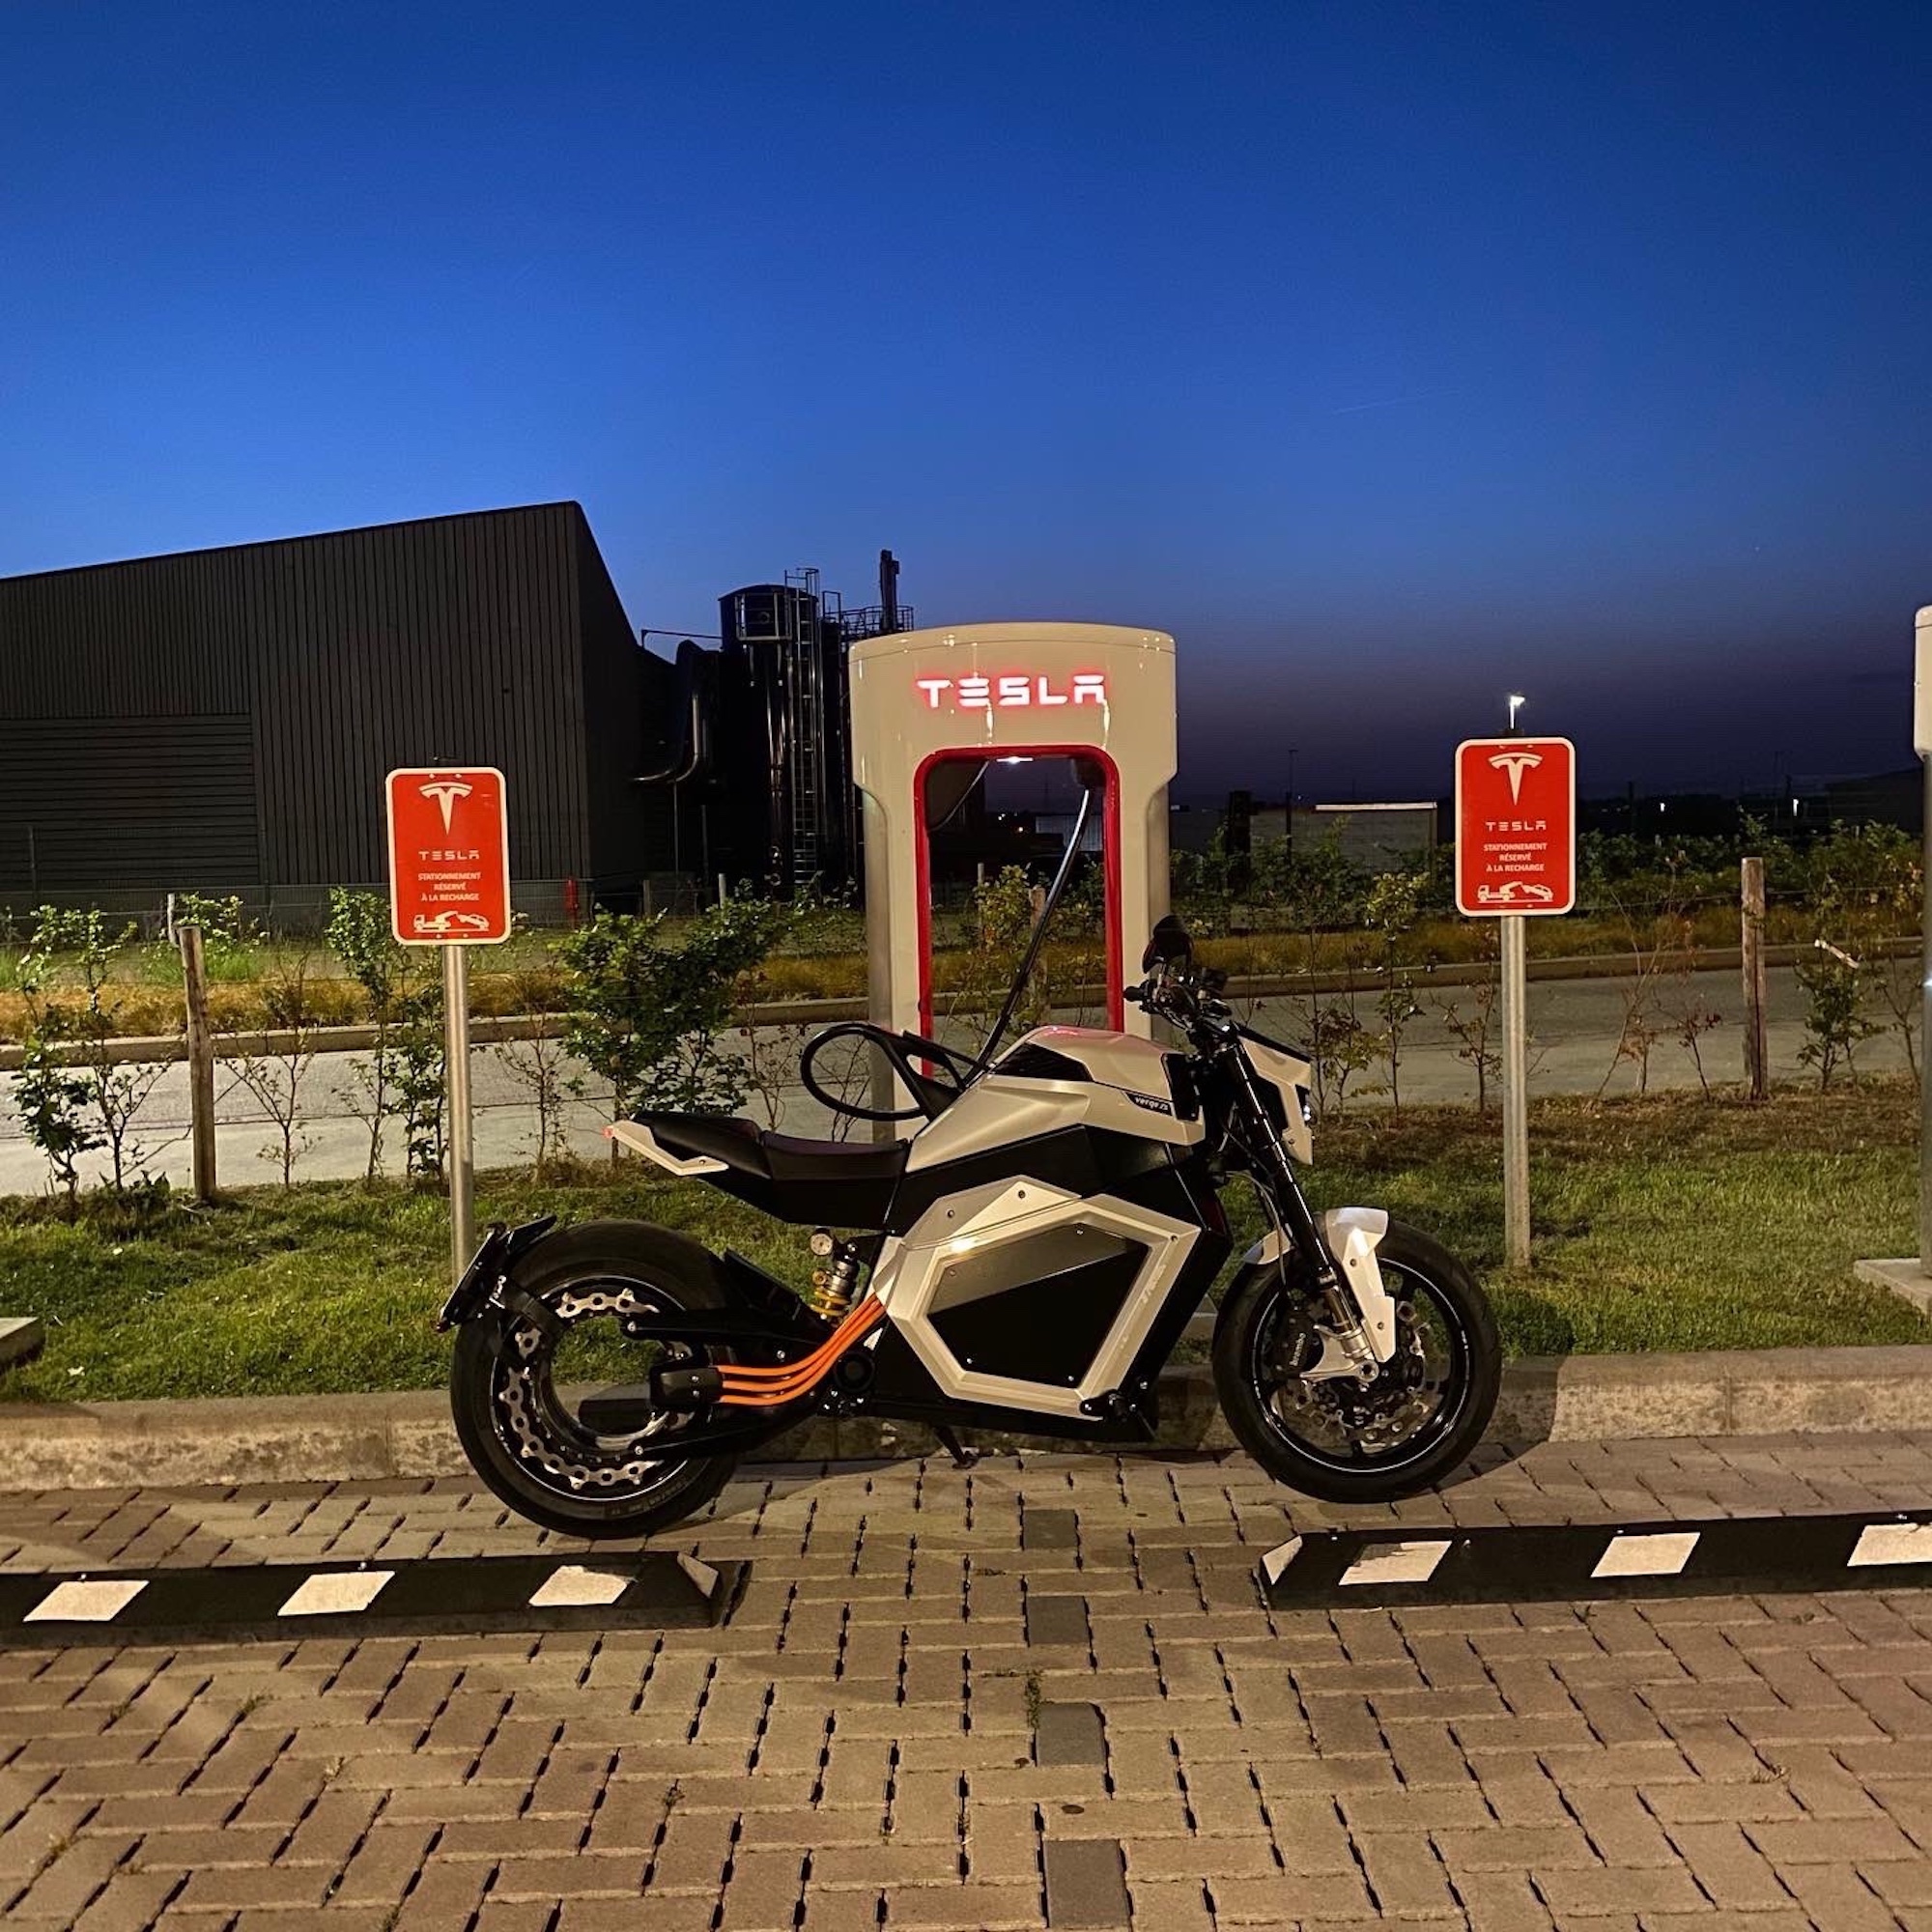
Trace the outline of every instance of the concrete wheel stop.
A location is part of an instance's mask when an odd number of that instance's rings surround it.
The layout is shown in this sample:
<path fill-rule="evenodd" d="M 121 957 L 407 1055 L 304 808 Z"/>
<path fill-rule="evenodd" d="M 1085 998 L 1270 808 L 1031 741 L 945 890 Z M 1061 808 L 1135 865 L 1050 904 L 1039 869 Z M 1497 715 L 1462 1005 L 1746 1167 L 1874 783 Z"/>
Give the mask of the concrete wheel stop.
<path fill-rule="evenodd" d="M 373 1636 L 716 1626 L 735 1601 L 749 1565 L 705 1563 L 683 1552 L 635 1551 L 612 1557 L 561 1555 L 404 1559 L 353 1565 L 315 1563 L 0 1575 L 0 1650 L 75 1645 L 295 1639 L 346 1634 L 355 1640 Z"/>
<path fill-rule="evenodd" d="M 1888 1290 L 1923 1313 L 1932 1315 L 1932 1278 L 1917 1256 L 1895 1259 L 1861 1260 L 1853 1264 L 1858 1278 Z"/>
<path fill-rule="evenodd" d="M 43 1350 L 45 1339 L 44 1323 L 37 1317 L 0 1315 L 0 1368 L 17 1366 L 33 1360 Z"/>

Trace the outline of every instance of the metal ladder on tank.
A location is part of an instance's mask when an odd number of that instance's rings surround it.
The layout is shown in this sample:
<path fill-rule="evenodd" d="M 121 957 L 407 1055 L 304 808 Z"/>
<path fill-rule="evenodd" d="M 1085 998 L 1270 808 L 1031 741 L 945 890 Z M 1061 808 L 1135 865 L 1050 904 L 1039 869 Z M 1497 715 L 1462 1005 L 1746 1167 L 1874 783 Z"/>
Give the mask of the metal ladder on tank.
<path fill-rule="evenodd" d="M 794 894 L 807 890 L 819 875 L 818 811 L 824 784 L 825 744 L 825 710 L 821 672 L 821 631 L 819 571 L 813 566 L 785 571 L 793 620 L 788 670 L 793 696 L 790 753 L 790 883 Z"/>

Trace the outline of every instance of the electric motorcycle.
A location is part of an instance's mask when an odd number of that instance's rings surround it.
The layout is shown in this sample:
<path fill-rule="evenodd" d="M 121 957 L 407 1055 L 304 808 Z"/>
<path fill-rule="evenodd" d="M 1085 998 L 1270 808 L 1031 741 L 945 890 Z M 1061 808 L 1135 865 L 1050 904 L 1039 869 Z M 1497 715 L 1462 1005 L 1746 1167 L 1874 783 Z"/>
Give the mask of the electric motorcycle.
<path fill-rule="evenodd" d="M 1158 923 L 1128 998 L 1164 1024 L 1165 1041 L 1068 1026 L 1041 1026 L 999 1053 L 1079 846 L 1084 810 L 998 1023 L 975 1059 L 929 1038 L 857 1022 L 829 1028 L 807 1046 L 800 1079 L 820 1103 L 864 1122 L 918 1124 L 902 1139 L 824 1142 L 762 1130 L 744 1118 L 644 1112 L 608 1131 L 671 1174 L 710 1184 L 810 1234 L 811 1284 L 802 1294 L 741 1256 L 661 1227 L 624 1221 L 492 1227 L 438 1324 L 458 1329 L 451 1383 L 455 1425 L 477 1474 L 509 1506 L 539 1524 L 582 1537 L 638 1537 L 694 1515 L 718 1494 L 738 1458 L 812 1414 L 871 1413 L 923 1423 L 962 1466 L 961 1430 L 995 1429 L 1118 1445 L 1154 1438 L 1159 1374 L 1233 1248 L 1220 1192 L 1237 1175 L 1252 1183 L 1267 1227 L 1219 1296 L 1211 1342 L 1214 1388 L 1237 1439 L 1276 1480 L 1333 1502 L 1381 1502 L 1422 1490 L 1454 1470 L 1481 1436 L 1498 1395 L 1500 1350 L 1492 1310 L 1474 1278 L 1438 1243 L 1374 1208 L 1311 1208 L 1294 1169 L 1311 1158 L 1310 1062 L 1240 1024 L 1172 917 Z M 584 1390 L 570 1386 L 557 1362 L 593 1323 L 640 1347 L 637 1380 Z M 888 1073 L 871 1094 L 910 1106 L 864 1106 L 823 1085 L 816 1065 L 838 1040 L 859 1040 Z"/>

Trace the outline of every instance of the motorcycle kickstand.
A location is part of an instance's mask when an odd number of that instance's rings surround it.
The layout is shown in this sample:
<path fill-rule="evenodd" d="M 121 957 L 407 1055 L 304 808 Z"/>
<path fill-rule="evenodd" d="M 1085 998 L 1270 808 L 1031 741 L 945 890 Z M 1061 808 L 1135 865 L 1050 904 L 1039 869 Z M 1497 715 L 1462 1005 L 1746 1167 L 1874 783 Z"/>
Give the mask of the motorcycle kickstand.
<path fill-rule="evenodd" d="M 948 1453 L 955 1469 L 971 1470 L 980 1460 L 981 1452 L 976 1448 L 967 1448 L 961 1444 L 956 1435 L 948 1425 L 932 1425 L 932 1432 L 938 1442 Z"/>

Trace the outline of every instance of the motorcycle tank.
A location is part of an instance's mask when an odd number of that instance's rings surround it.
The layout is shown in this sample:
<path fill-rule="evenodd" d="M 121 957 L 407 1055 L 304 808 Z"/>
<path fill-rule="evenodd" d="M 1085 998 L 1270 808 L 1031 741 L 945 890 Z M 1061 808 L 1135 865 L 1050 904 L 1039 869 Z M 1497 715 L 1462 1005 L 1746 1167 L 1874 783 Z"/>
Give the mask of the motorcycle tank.
<path fill-rule="evenodd" d="M 1070 1127 L 1089 1126 L 1185 1147 L 1200 1144 L 1206 1132 L 1186 1081 L 1171 1079 L 1168 1062 L 1185 1060 L 1151 1041 L 1122 1032 L 1048 1025 L 1029 1033 L 996 1062 L 986 1074 L 912 1139 L 907 1170 L 912 1172 Z"/>

